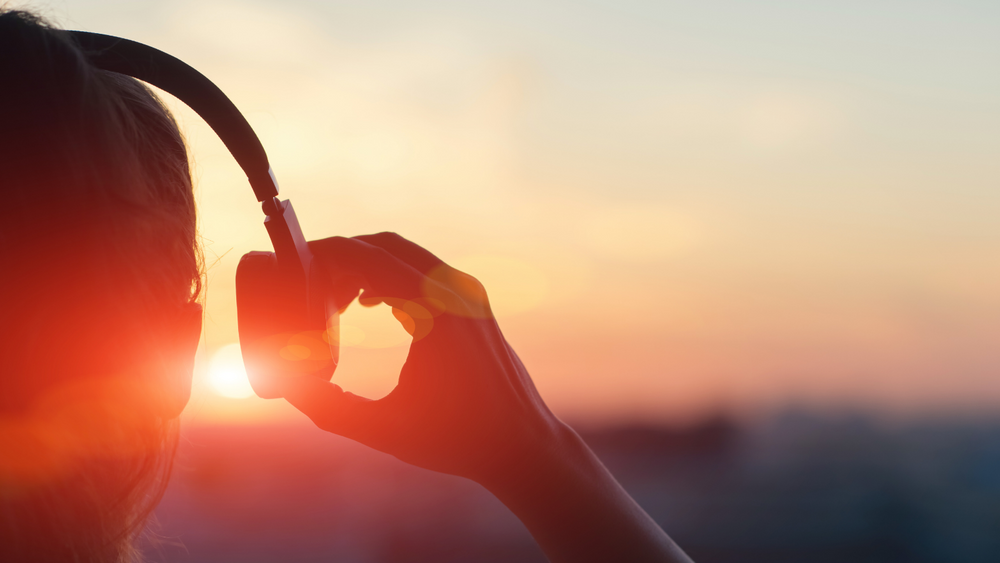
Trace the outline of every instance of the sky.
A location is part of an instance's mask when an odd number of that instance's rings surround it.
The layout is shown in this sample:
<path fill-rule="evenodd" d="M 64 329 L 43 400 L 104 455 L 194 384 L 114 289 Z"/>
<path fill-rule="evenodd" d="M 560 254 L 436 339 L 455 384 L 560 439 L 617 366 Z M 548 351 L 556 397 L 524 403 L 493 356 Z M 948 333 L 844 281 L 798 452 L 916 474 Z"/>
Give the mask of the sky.
<path fill-rule="evenodd" d="M 226 92 L 252 123 L 309 239 L 395 230 L 484 281 L 503 329 L 556 414 L 572 420 L 687 420 L 715 412 L 756 413 L 796 405 L 820 409 L 864 409 L 893 414 L 994 413 L 1000 408 L 1000 145 L 1000 4 L 982 1 L 538 2 L 131 1 L 65 0 L 23 3 L 66 27 L 119 35 L 159 47 L 201 70 Z M 188 109 L 169 99 L 191 148 L 207 267 L 206 322 L 189 419 L 206 422 L 285 420 L 295 415 L 286 404 L 240 396 L 234 287 L 235 266 L 243 252 L 271 249 L 246 178 L 213 133 Z M 406 355 L 406 336 L 386 310 L 354 307 L 341 319 L 352 338 L 333 381 L 372 398 L 387 394 Z"/>

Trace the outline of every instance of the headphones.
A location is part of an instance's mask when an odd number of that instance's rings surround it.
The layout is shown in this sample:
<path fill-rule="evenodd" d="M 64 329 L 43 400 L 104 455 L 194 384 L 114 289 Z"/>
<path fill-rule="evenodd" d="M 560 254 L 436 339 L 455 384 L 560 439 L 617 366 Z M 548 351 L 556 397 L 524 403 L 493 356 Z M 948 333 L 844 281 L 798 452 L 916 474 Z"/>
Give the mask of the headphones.
<path fill-rule="evenodd" d="M 330 380 L 339 360 L 338 328 L 339 318 L 336 305 L 331 300 L 327 275 L 313 258 L 290 201 L 278 199 L 278 184 L 261 143 L 249 124 L 233 103 L 216 85 L 195 69 L 173 56 L 144 44 L 113 36 L 80 31 L 69 31 L 94 67 L 133 77 L 170 93 L 195 111 L 215 131 L 246 174 L 257 200 L 263 204 L 264 223 L 275 252 L 251 252 L 241 257 L 236 276 L 238 323 L 241 348 L 250 383 L 258 395 L 264 398 L 279 398 L 279 378 L 308 375 Z"/>

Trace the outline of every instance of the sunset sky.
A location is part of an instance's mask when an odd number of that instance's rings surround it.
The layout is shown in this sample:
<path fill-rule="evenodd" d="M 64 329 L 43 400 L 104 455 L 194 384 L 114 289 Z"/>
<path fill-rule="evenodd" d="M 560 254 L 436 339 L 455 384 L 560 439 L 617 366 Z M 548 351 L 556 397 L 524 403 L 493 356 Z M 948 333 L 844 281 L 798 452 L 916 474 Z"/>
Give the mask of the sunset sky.
<path fill-rule="evenodd" d="M 254 126 L 309 238 L 395 230 L 484 281 L 503 328 L 555 412 L 570 419 L 685 419 L 720 410 L 749 413 L 795 405 L 828 409 L 859 408 L 891 413 L 998 412 L 1000 401 L 1000 3 L 983 1 L 537 2 L 128 1 L 69 0 L 25 3 L 64 27 L 121 35 L 163 49 L 202 71 L 227 93 Z M 191 148 L 208 269 L 207 318 L 190 418 L 205 421 L 284 419 L 295 414 L 283 403 L 221 397 L 211 383 L 236 357 L 234 271 L 243 252 L 270 249 L 257 204 L 241 171 L 212 132 L 190 110 L 171 100 Z M 353 338 L 334 381 L 373 398 L 389 392 L 406 352 L 405 335 L 386 310 L 351 307 L 342 320 Z"/>

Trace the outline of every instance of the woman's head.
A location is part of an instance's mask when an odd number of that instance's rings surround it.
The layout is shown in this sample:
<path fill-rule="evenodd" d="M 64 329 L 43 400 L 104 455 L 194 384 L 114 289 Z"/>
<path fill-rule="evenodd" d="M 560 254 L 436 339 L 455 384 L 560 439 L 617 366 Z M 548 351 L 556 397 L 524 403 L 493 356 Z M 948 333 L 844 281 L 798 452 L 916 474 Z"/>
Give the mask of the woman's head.
<path fill-rule="evenodd" d="M 0 297 L 3 301 L 0 346 L 0 555 L 42 559 L 71 554 L 78 561 L 123 559 L 129 552 L 127 546 L 156 500 L 169 465 L 172 422 L 188 398 L 193 357 L 200 329 L 200 262 L 196 239 L 194 203 L 185 147 L 173 119 L 156 97 L 137 81 L 93 68 L 68 34 L 51 28 L 28 13 L 0 11 L 0 205 L 4 209 L 0 224 Z"/>

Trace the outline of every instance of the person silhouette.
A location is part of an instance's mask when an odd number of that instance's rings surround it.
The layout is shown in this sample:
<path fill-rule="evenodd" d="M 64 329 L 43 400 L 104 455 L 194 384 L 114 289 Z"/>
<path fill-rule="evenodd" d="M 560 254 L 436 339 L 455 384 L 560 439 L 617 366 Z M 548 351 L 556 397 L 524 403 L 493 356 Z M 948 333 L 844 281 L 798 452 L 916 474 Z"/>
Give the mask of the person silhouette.
<path fill-rule="evenodd" d="M 177 438 L 177 417 L 189 399 L 194 357 L 202 329 L 200 252 L 197 242 L 194 200 L 185 145 L 169 112 L 141 82 L 92 67 L 70 36 L 26 11 L 0 11 L 0 165 L 5 216 L 0 225 L 5 268 L 0 283 L 5 302 L 0 348 L 0 561 L 124 562 L 140 559 L 136 541 L 166 486 Z M 448 266 L 430 252 L 394 233 L 334 238 L 310 242 L 315 257 L 329 273 L 331 289 L 343 307 L 357 298 L 363 306 L 385 302 L 414 339 L 396 389 L 380 400 L 367 400 L 313 376 L 278 380 L 280 394 L 324 430 L 340 434 L 418 466 L 475 480 L 495 495 L 523 521 L 551 561 L 690 561 L 664 531 L 632 500 L 575 431 L 549 411 L 520 359 L 505 339 L 491 311 L 487 292 L 476 279 Z M 251 258 L 240 267 L 250 273 L 267 266 Z"/>

